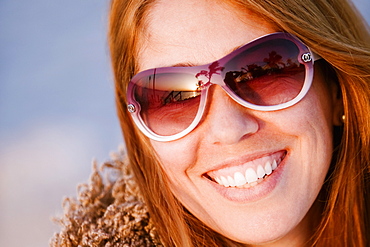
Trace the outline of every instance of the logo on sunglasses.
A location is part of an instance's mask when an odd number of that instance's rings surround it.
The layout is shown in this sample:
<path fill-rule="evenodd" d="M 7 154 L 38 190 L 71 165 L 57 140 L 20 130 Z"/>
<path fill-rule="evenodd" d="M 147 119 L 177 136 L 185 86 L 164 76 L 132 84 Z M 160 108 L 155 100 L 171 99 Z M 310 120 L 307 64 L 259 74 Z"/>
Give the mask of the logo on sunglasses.
<path fill-rule="evenodd" d="M 302 55 L 302 60 L 307 63 L 308 61 L 309 63 L 312 59 L 311 53 L 306 53 Z"/>

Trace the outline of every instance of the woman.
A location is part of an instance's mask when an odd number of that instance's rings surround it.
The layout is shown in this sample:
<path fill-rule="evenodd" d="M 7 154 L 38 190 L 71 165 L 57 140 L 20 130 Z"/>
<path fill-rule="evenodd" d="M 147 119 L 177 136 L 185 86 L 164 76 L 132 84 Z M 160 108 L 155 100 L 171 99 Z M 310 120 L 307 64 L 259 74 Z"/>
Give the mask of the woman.
<path fill-rule="evenodd" d="M 54 239 L 54 245 L 83 244 L 102 246 L 135 245 L 127 236 L 135 238 L 137 245 L 192 246 L 365 246 L 369 244 L 369 179 L 370 144 L 369 121 L 370 50 L 368 29 L 363 21 L 348 2 L 324 0 L 316 1 L 224 1 L 192 0 L 132 1 L 112 0 L 109 40 L 115 77 L 118 112 L 126 143 L 129 168 L 117 159 L 113 165 L 122 166 L 118 181 L 103 188 L 100 180 L 81 194 L 89 194 L 70 204 L 67 213 L 71 216 L 64 220 L 65 230 Z M 134 177 L 149 213 L 150 220 L 142 205 L 127 195 L 138 195 L 132 192 L 126 169 L 132 169 Z M 133 209 L 127 206 L 129 202 L 141 212 L 140 217 L 127 213 Z M 73 214 L 85 217 L 80 227 Z"/>

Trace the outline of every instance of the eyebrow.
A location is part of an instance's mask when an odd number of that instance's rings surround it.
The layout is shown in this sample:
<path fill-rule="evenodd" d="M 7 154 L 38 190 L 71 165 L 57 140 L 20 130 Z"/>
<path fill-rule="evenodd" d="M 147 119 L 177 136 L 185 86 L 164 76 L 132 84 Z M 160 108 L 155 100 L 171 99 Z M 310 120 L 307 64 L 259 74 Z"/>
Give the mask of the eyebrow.
<path fill-rule="evenodd" d="M 198 66 L 198 65 L 193 63 L 187 62 L 185 63 L 180 63 L 170 66 L 171 67 L 191 67 Z"/>

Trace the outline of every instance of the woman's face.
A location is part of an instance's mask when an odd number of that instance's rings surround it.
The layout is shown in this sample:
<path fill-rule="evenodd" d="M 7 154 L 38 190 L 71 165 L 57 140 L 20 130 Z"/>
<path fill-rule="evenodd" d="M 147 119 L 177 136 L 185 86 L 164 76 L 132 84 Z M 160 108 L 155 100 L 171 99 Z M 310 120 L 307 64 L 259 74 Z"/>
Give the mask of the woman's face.
<path fill-rule="evenodd" d="M 313 84 L 307 95 L 297 104 L 287 109 L 270 112 L 263 112 L 247 109 L 236 103 L 218 86 L 213 86 L 209 94 L 207 110 L 198 126 L 189 134 L 178 140 L 170 142 L 151 142 L 171 183 L 171 189 L 175 195 L 189 211 L 211 228 L 229 238 L 239 242 L 254 244 L 283 243 L 287 241 L 290 246 L 304 240 L 310 223 L 308 212 L 320 191 L 330 163 L 333 149 L 332 142 L 333 108 L 336 102 L 331 89 L 316 72 Z M 150 9 L 146 20 L 147 27 L 141 37 L 141 47 L 138 58 L 140 70 L 156 67 L 171 66 L 178 64 L 186 64 L 197 65 L 209 63 L 224 56 L 236 48 L 260 36 L 278 31 L 261 19 L 249 13 L 242 13 L 230 7 L 215 2 L 194 0 L 164 0 L 158 2 Z M 259 166 L 265 167 L 266 163 L 274 164 L 275 160 L 279 165 L 270 175 L 260 179 L 248 188 L 225 187 L 213 181 L 217 177 L 233 177 L 238 172 L 245 174 L 246 170 L 251 169 L 258 173 Z"/>

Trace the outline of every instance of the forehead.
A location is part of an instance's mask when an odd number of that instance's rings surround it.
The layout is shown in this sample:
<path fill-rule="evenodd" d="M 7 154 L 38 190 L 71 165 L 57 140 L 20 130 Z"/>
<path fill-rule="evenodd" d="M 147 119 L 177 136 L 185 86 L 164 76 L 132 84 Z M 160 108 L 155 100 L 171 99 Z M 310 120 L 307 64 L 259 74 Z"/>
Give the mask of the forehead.
<path fill-rule="evenodd" d="M 159 67 L 172 66 L 178 64 L 189 64 L 196 65 L 209 63 L 224 56 L 236 48 L 260 36 L 277 31 L 274 28 L 262 19 L 250 12 L 237 10 L 229 5 L 214 1 L 198 0 L 163 0 L 157 2 L 149 10 L 145 21 L 146 25 L 140 36 L 140 44 L 138 52 L 138 62 L 140 71 L 155 67 Z"/>

